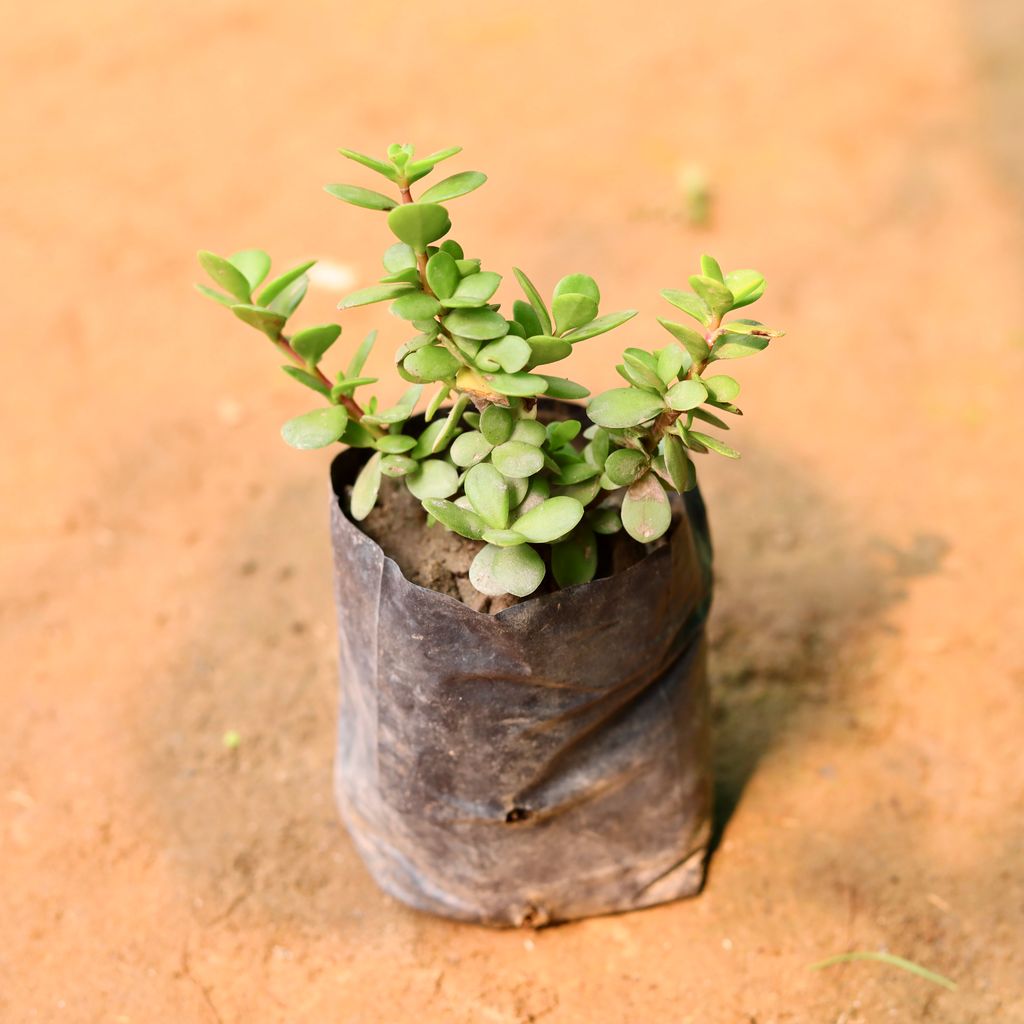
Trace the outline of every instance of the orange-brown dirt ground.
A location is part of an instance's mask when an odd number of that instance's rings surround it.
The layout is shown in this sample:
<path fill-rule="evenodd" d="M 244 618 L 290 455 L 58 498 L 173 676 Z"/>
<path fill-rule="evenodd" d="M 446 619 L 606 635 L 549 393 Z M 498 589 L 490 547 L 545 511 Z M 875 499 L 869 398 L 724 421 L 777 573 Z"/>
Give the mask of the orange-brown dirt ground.
<path fill-rule="evenodd" d="M 1024 543 L 1020 527 L 1024 374 L 1022 81 L 1024 10 L 1017 0 L 584 4 L 399 5 L 94 2 L 7 5 L 2 50 L 3 396 L 3 670 L 0 711 L 0 1017 L 4 1022 L 450 1024 L 724 1024 L 1024 1021 Z M 278 424 L 310 404 L 255 335 L 191 291 L 195 250 L 265 245 L 282 263 L 315 254 L 335 263 L 304 306 L 306 324 L 333 317 L 339 292 L 374 280 L 387 235 L 381 218 L 326 197 L 321 182 L 370 179 L 333 152 L 341 144 L 377 153 L 395 139 L 466 147 L 457 167 L 487 170 L 488 187 L 453 204 L 459 238 L 497 270 L 520 264 L 547 288 L 569 270 L 594 273 L 611 309 L 636 304 L 644 315 L 625 330 L 590 342 L 569 369 L 596 389 L 614 385 L 613 355 L 624 343 L 655 343 L 659 287 L 681 287 L 701 250 L 769 276 L 761 317 L 789 331 L 765 356 L 739 364 L 746 416 L 732 434 L 746 459 L 700 465 L 719 554 L 712 656 L 720 843 L 699 899 L 535 932 L 493 932 L 412 913 L 375 889 L 337 820 L 329 784 L 337 697 L 323 452 L 300 456 L 279 442 Z M 874 962 L 810 971 L 815 960 L 851 949 L 891 950 L 954 978 L 956 993 Z M 375 322 L 385 329 L 373 367 L 385 371 L 402 329 L 380 306 L 344 313 L 346 348 Z M 679 180 L 687 164 L 701 166 L 714 196 L 710 223 L 690 225 Z"/>

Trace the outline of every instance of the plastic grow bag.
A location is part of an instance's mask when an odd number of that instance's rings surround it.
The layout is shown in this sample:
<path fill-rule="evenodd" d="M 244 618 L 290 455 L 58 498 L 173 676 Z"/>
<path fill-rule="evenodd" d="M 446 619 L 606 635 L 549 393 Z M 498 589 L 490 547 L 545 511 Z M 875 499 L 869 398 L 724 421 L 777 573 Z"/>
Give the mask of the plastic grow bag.
<path fill-rule="evenodd" d="M 368 453 L 348 449 L 332 465 L 331 523 L 340 642 L 341 704 L 334 786 L 342 816 L 364 862 L 382 889 L 413 907 L 458 919 L 500 926 L 536 925 L 637 908 L 695 894 L 702 885 L 710 829 L 711 789 L 704 625 L 710 599 L 710 546 L 703 502 L 696 489 L 685 496 L 667 543 L 624 572 L 516 604 L 492 616 L 407 581 L 396 563 L 347 516 L 344 495 Z"/>

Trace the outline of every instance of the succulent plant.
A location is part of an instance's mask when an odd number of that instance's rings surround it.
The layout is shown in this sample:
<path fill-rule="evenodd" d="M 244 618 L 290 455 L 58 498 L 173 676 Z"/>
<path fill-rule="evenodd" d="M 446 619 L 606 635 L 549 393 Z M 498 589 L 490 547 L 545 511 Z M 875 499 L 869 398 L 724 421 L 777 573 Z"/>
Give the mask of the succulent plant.
<path fill-rule="evenodd" d="M 523 270 L 513 269 L 521 293 L 507 318 L 494 298 L 503 280 L 449 237 L 451 221 L 445 204 L 478 189 L 487 179 L 481 172 L 465 171 L 445 177 L 413 198 L 412 186 L 461 150 L 456 146 L 417 160 L 411 145 L 392 145 L 383 161 L 345 148 L 341 154 L 386 178 L 394 196 L 353 184 L 327 184 L 326 192 L 350 204 L 383 214 L 396 241 L 384 252 L 381 280 L 342 299 L 339 310 L 388 301 L 392 313 L 416 332 L 395 352 L 395 370 L 411 387 L 388 409 L 362 391 L 377 381 L 362 374 L 376 332 L 360 343 L 343 370 L 328 374 L 321 364 L 343 329 L 335 323 L 285 332 L 305 295 L 312 261 L 299 264 L 265 284 L 272 262 L 264 251 L 249 248 L 226 258 L 200 251 L 199 262 L 218 289 L 200 283 L 196 288 L 268 338 L 289 360 L 283 371 L 321 397 L 323 404 L 284 423 L 281 434 L 292 447 L 309 450 L 339 443 L 372 451 L 353 486 L 350 513 L 358 521 L 373 511 L 383 476 L 399 478 L 421 503 L 430 522 L 482 544 L 470 568 L 470 581 L 482 594 L 528 596 L 550 572 L 559 587 L 590 582 L 598 568 L 598 537 L 623 530 L 640 543 L 656 542 L 672 525 L 671 492 L 682 493 L 696 485 L 692 456 L 713 453 L 738 459 L 738 452 L 708 431 L 729 429 L 721 414 L 737 415 L 738 382 L 713 364 L 756 354 L 781 335 L 753 319 L 727 317 L 762 296 L 765 280 L 756 270 L 725 271 L 706 254 L 687 291 L 664 290 L 662 296 L 691 322 L 658 319 L 672 339 L 659 349 L 626 348 L 616 369 L 626 384 L 593 397 L 586 409 L 589 426 L 574 418 L 546 422 L 539 418 L 538 398 L 578 400 L 590 395 L 585 387 L 549 370 L 582 343 L 624 325 L 636 315 L 634 309 L 601 314 L 599 285 L 588 274 L 572 273 L 557 282 L 548 302 Z M 426 387 L 432 388 L 421 422 L 413 420 Z"/>

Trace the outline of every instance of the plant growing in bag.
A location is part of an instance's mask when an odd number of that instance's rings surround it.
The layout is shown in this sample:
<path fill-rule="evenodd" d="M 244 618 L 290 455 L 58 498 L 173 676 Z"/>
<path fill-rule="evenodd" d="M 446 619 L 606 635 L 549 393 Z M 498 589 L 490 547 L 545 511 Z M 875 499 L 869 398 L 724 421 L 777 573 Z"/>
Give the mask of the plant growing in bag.
<path fill-rule="evenodd" d="M 342 333 L 337 323 L 290 330 L 289 322 L 305 295 L 311 262 L 298 265 L 264 285 L 271 259 L 261 250 L 245 250 L 227 258 L 201 251 L 199 261 L 217 287 L 197 286 L 267 338 L 290 360 L 284 372 L 320 396 L 321 405 L 286 422 L 281 432 L 290 446 L 309 450 L 339 443 L 372 452 L 354 484 L 350 512 L 360 522 L 374 509 L 383 477 L 399 479 L 438 526 L 481 544 L 468 574 L 472 585 L 484 595 L 526 597 L 543 585 L 562 587 L 589 582 L 598 571 L 598 538 L 623 531 L 642 545 L 655 542 L 669 530 L 673 515 L 669 496 L 695 486 L 694 454 L 740 455 L 715 433 L 729 428 L 722 415 L 737 415 L 738 382 L 715 365 L 763 350 L 778 333 L 753 320 L 729 315 L 761 297 L 765 279 L 752 269 L 727 272 L 705 255 L 688 291 L 665 290 L 661 294 L 689 320 L 659 320 L 672 339 L 658 348 L 627 347 L 617 368 L 626 384 L 592 398 L 587 410 L 590 426 L 572 418 L 543 422 L 537 399 L 583 400 L 589 390 L 556 371 L 577 347 L 632 320 L 635 310 L 602 313 L 600 286 L 588 274 L 570 273 L 555 284 L 548 301 L 522 270 L 513 269 L 520 292 L 505 315 L 495 298 L 503 279 L 449 236 L 452 224 L 446 204 L 476 190 L 487 180 L 481 172 L 463 170 L 412 196 L 412 187 L 460 149 L 456 147 L 416 160 L 412 147 L 394 145 L 382 161 L 346 149 L 341 153 L 385 178 L 391 194 L 349 184 L 327 185 L 328 194 L 379 215 L 396 240 L 383 252 L 383 277 L 343 299 L 340 310 L 388 301 L 392 315 L 409 324 L 408 336 L 395 352 L 395 372 L 411 386 L 390 409 L 363 394 L 377 379 L 361 376 L 375 336 L 365 339 L 341 370 L 325 371 L 325 358 Z M 428 387 L 423 423 L 412 420 Z"/>
<path fill-rule="evenodd" d="M 617 370 L 624 383 L 593 397 L 558 366 L 580 346 L 633 320 L 634 310 L 602 311 L 599 284 L 585 273 L 570 273 L 548 289 L 513 267 L 511 304 L 501 276 L 453 239 L 447 204 L 480 188 L 486 176 L 465 170 L 422 188 L 418 183 L 459 148 L 417 159 L 411 146 L 394 145 L 382 160 L 344 149 L 342 154 L 385 179 L 380 190 L 349 184 L 327 185 L 330 195 L 371 212 L 394 238 L 383 254 L 383 277 L 343 299 L 340 310 L 386 301 L 406 330 L 394 356 L 394 371 L 409 385 L 396 404 L 386 407 L 368 392 L 377 379 L 364 375 L 375 332 L 337 362 L 338 323 L 292 327 L 313 263 L 303 263 L 270 280 L 270 258 L 260 250 L 198 255 L 213 284 L 197 287 L 270 341 L 286 359 L 285 371 L 317 399 L 281 428 L 285 441 L 302 450 L 340 445 L 332 466 L 331 528 L 339 620 L 342 696 L 335 779 L 339 808 L 365 863 L 383 889 L 417 908 L 492 925 L 536 924 L 652 905 L 700 891 L 710 834 L 711 800 L 704 628 L 711 597 L 710 539 L 693 463 L 698 456 L 739 457 L 723 439 L 741 387 L 727 370 L 732 361 L 764 350 L 779 333 L 740 312 L 761 296 L 765 280 L 754 270 L 727 271 L 707 255 L 685 289 L 661 292 L 675 310 L 656 344 L 625 347 Z M 438 541 L 459 588 L 445 590 L 411 570 Z M 379 524 L 391 515 L 401 528 L 386 536 Z"/>

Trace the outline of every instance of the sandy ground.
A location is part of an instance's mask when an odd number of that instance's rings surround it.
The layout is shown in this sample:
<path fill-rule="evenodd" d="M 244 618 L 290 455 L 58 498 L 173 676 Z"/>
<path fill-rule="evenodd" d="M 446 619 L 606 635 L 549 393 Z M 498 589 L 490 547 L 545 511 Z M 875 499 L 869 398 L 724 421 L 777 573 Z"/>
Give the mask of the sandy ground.
<path fill-rule="evenodd" d="M 1024 689 L 1021 502 L 1024 360 L 1021 112 L 1024 20 L 1014 0 L 656 3 L 610 8 L 580 3 L 421 7 L 101 1 L 10 6 L 2 49 L 4 332 L 3 584 L 0 774 L 0 1020 L 136 1024 L 512 1022 L 555 1024 L 853 1024 L 889 1021 L 1024 1023 Z M 596 274 L 611 308 L 639 304 L 644 320 L 591 344 L 572 369 L 598 388 L 613 383 L 610 354 L 627 339 L 652 344 L 658 287 L 680 286 L 702 248 L 769 275 L 763 316 L 790 332 L 767 356 L 741 365 L 747 417 L 733 436 L 747 458 L 702 471 L 718 548 L 719 587 L 713 627 L 721 842 L 700 898 L 654 910 L 533 933 L 495 933 L 416 915 L 376 891 L 337 822 L 329 790 L 336 670 L 326 532 L 326 456 L 286 450 L 275 431 L 307 402 L 253 335 L 189 291 L 195 250 L 264 245 L 281 261 L 330 256 L 356 284 L 372 281 L 386 236 L 380 219 L 325 197 L 321 182 L 364 179 L 333 153 L 340 144 L 377 152 L 396 137 L 431 149 L 458 142 L 491 184 L 455 207 L 459 238 L 498 270 L 519 262 L 548 287 L 569 269 Z M 850 949 L 890 949 L 955 978 L 955 994 L 875 963 L 811 972 L 814 960 Z M 711 225 L 693 229 L 683 217 L 678 168 L 692 160 L 705 167 L 716 197 Z M 331 317 L 339 288 L 323 287 L 307 302 L 307 323 Z M 349 345 L 380 315 L 372 310 L 344 314 Z M 385 319 L 384 370 L 400 328 Z"/>

